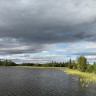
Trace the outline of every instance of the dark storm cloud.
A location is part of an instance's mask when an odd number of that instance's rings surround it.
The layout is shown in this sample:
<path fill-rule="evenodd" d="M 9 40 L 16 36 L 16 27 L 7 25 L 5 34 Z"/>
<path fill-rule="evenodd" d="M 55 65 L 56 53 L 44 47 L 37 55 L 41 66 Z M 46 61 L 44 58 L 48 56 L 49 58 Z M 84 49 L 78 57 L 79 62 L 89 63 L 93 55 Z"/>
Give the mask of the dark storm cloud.
<path fill-rule="evenodd" d="M 95 30 L 96 30 L 95 26 L 96 26 L 95 18 L 96 20 L 96 10 L 95 12 L 96 6 L 96 1 L 92 0 L 50 0 L 52 1 L 48 0 L 1 0 L 0 3 L 0 36 L 1 40 L 0 42 L 1 46 L 0 51 L 4 53 L 14 53 L 33 52 L 38 52 L 42 51 L 48 47 L 50 47 L 50 45 L 63 42 L 66 43 L 70 42 L 87 41 L 95 41 L 96 35 Z M 47 43 L 47 47 L 46 45 Z"/>

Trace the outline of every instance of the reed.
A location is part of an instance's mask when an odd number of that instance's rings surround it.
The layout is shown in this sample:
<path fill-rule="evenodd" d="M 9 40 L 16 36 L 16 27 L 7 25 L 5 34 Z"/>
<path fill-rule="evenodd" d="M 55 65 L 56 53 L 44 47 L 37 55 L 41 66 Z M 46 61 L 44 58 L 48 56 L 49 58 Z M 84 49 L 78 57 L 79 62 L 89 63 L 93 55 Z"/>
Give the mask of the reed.
<path fill-rule="evenodd" d="M 76 75 L 81 77 L 80 80 L 82 82 L 96 82 L 96 74 L 92 73 L 81 72 L 77 70 L 67 69 L 69 68 L 64 68 L 64 72 L 67 74 Z"/>

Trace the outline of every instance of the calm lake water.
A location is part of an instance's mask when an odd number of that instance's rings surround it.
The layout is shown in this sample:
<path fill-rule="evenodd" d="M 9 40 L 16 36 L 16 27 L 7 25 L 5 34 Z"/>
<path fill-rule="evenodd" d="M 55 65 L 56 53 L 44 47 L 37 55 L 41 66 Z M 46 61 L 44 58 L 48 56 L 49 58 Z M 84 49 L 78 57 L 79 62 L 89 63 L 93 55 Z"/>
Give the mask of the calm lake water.
<path fill-rule="evenodd" d="M 25 68 L 5 67 L 1 67 L 0 70 L 0 96 L 96 96 L 96 84 L 90 84 L 86 87 L 82 87 L 82 83 L 80 82 L 79 77 L 65 74 L 63 71 L 55 69 L 37 69 Z"/>

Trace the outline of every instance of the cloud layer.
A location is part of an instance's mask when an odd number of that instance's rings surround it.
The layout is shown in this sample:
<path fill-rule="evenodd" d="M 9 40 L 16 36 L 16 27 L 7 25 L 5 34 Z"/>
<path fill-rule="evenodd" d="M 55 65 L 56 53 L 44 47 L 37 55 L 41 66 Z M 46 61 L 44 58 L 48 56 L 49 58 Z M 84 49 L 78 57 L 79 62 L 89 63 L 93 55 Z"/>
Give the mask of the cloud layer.
<path fill-rule="evenodd" d="M 95 33 L 96 27 L 96 1 L 94 0 L 47 0 L 0 0 L 0 53 L 3 54 L 12 54 L 31 53 L 36 53 L 48 50 L 57 44 L 61 43 L 64 44 L 65 44 L 84 41 L 96 42 L 96 31 Z"/>

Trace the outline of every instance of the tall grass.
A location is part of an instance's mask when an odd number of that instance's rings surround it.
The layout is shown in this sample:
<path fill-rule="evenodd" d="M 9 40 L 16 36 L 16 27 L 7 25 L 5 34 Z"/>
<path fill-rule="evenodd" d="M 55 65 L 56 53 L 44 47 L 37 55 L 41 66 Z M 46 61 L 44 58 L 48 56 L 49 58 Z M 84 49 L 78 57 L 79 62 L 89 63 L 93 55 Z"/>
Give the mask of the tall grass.
<path fill-rule="evenodd" d="M 82 82 L 96 82 L 96 74 L 92 73 L 81 72 L 77 70 L 74 70 L 66 68 L 64 70 L 65 73 L 73 75 L 77 75 L 81 77 L 80 80 Z"/>

